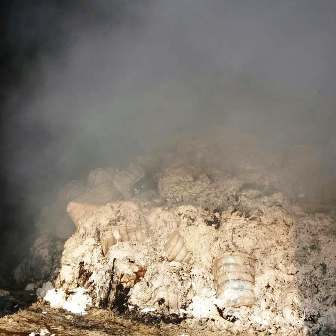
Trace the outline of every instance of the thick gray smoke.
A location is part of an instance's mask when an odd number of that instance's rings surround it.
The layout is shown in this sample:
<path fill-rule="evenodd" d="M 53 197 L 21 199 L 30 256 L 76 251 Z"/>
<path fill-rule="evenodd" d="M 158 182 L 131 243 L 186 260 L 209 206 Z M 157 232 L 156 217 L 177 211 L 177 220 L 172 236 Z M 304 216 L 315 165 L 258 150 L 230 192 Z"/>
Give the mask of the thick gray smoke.
<path fill-rule="evenodd" d="M 215 126 L 236 128 L 256 134 L 261 142 L 277 148 L 284 146 L 306 144 L 318 147 L 318 154 L 327 172 L 333 172 L 336 166 L 335 106 L 336 72 L 335 17 L 336 1 L 255 1 L 241 2 L 233 1 L 163 0 L 125 2 L 125 10 L 117 12 L 113 1 L 96 1 L 82 9 L 99 13 L 92 22 L 83 24 L 77 12 L 56 11 L 53 6 L 33 15 L 32 20 L 40 20 L 39 29 L 47 31 L 48 38 L 60 41 L 58 49 L 50 54 L 40 45 L 40 59 L 29 79 L 19 91 L 14 92 L 15 108 L 20 109 L 10 116 L 6 133 L 8 177 L 19 185 L 25 185 L 27 204 L 34 203 L 59 183 L 84 174 L 91 168 L 108 164 L 122 165 L 130 158 L 170 143 L 180 136 L 199 132 Z M 51 13 L 64 23 L 63 36 L 54 36 L 47 19 Z M 25 41 L 29 41 L 29 26 L 25 31 L 15 32 Z M 24 10 L 25 15 L 31 14 L 29 7 Z"/>

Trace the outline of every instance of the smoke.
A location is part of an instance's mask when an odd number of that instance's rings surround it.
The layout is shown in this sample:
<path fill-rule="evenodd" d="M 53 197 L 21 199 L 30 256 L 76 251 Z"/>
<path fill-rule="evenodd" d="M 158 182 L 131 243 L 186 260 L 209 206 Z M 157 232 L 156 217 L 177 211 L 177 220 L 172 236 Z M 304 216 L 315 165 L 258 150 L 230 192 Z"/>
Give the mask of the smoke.
<path fill-rule="evenodd" d="M 6 94 L 7 102 L 3 135 L 5 140 L 5 152 L 3 172 L 9 184 L 9 198 L 26 208 L 33 207 L 35 211 L 51 190 L 65 181 L 85 174 L 92 168 L 109 164 L 123 165 L 132 157 L 159 148 L 186 134 L 195 134 L 219 125 L 252 133 L 263 143 L 275 148 L 286 146 L 307 144 L 318 148 L 318 156 L 325 170 L 332 174 L 336 167 L 335 104 L 335 90 L 336 48 L 334 38 L 336 31 L 336 3 L 332 1 L 251 1 L 247 2 L 186 0 L 180 1 L 84 1 L 68 3 L 61 1 L 18 4 L 14 0 L 8 20 L 9 42 L 19 62 L 21 82 Z M 27 227 L 33 225 L 21 218 L 11 221 L 23 223 Z"/>

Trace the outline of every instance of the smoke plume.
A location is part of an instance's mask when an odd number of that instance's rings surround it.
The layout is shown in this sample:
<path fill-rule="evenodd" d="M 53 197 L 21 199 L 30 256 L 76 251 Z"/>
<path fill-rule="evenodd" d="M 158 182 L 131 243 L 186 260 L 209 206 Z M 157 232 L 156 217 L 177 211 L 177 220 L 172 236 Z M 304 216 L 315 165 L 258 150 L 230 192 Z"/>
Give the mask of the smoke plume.
<path fill-rule="evenodd" d="M 183 136 L 192 135 L 198 137 L 203 132 L 214 127 L 237 129 L 254 135 L 260 143 L 275 151 L 288 147 L 305 145 L 314 147 L 324 175 L 333 178 L 336 166 L 335 106 L 336 32 L 336 3 L 332 1 L 251 1 L 247 2 L 182 0 L 163 1 L 76 1 L 71 4 L 65 1 L 12 2 L 8 9 L 6 50 L 11 50 L 17 80 L 1 92 L 7 101 L 4 107 L 4 148 L 2 174 L 7 183 L 7 201 L 4 212 L 3 239 L 11 244 L 17 243 L 34 228 L 34 217 L 53 190 L 66 181 L 85 175 L 90 169 L 108 165 L 123 166 L 133 157 L 157 150 Z"/>

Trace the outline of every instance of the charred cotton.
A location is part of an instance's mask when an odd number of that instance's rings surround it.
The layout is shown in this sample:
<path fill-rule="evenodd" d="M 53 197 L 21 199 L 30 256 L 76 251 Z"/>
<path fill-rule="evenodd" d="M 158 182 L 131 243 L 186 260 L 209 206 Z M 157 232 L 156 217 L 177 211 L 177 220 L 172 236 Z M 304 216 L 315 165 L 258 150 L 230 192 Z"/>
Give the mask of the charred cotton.
<path fill-rule="evenodd" d="M 111 168 L 97 169 L 90 173 L 87 182 L 73 193 L 68 192 L 65 215 L 72 220 L 74 232 L 65 242 L 58 270 L 48 266 L 54 293 L 62 293 L 62 302 L 73 302 L 76 295 L 85 293 L 86 310 L 91 306 L 118 310 L 123 313 L 131 311 L 163 317 L 175 316 L 192 329 L 203 328 L 214 331 L 248 332 L 252 334 L 264 331 L 276 335 L 303 335 L 320 330 L 333 330 L 336 326 L 335 315 L 336 285 L 333 277 L 336 271 L 336 244 L 335 221 L 330 213 L 308 213 L 283 188 L 280 163 L 273 169 L 262 164 L 263 160 L 257 154 L 248 165 L 242 158 L 230 157 L 227 151 L 212 153 L 213 143 L 209 147 L 191 144 L 184 146 L 189 155 L 183 155 L 180 150 L 159 158 L 156 164 L 145 160 L 138 161 L 123 170 Z M 27 281 L 21 265 L 16 272 L 18 279 Z M 218 162 L 218 157 L 223 157 L 225 162 Z M 145 184 L 149 177 L 153 183 Z M 35 244 L 42 244 L 40 237 Z"/>

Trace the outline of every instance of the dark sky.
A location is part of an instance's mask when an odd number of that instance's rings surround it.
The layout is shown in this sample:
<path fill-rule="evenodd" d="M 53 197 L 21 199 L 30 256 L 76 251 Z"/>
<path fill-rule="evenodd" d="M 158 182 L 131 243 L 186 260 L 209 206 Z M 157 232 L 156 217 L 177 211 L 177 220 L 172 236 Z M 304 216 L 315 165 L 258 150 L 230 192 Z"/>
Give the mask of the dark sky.
<path fill-rule="evenodd" d="M 159 1 L 97 0 L 48 0 L 13 0 L 0 3 L 0 54 L 1 150 L 2 154 L 1 179 L 4 185 L 1 210 L 1 257 L 10 260 L 19 256 L 26 236 L 34 231 L 34 216 L 41 200 L 48 192 L 67 180 L 85 173 L 91 168 L 109 163 L 124 163 L 132 156 L 167 142 L 179 135 L 219 124 L 247 129 L 261 137 L 263 141 L 277 146 L 306 143 L 319 146 L 321 159 L 329 169 L 336 171 L 335 101 L 336 81 L 336 2 L 332 0 L 290 0 L 276 1 L 256 0 L 241 2 L 230 0 L 163 0 Z M 9 247 L 18 246 L 16 252 Z"/>

